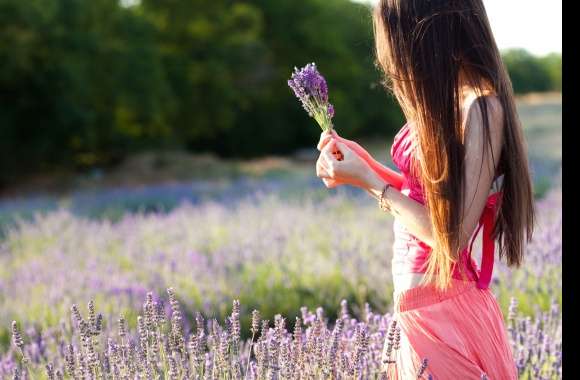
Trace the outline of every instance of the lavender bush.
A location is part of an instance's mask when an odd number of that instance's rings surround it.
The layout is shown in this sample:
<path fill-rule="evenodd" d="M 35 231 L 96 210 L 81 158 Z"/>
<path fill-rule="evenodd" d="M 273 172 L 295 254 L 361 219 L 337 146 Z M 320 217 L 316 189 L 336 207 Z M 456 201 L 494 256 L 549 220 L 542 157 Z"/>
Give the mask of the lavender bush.
<path fill-rule="evenodd" d="M 518 316 L 518 302 L 516 298 L 512 297 L 507 320 L 507 328 L 520 378 L 545 379 L 562 378 L 562 313 L 558 303 L 553 302 L 548 312 L 538 312 L 533 320 L 530 316 Z"/>
<path fill-rule="evenodd" d="M 77 217 L 65 209 L 38 216 L 31 221 L 24 221 L 9 231 L 0 248 L 0 326 L 6 326 L 11 319 L 39 321 L 53 325 L 75 300 L 92 298 L 108 311 L 115 310 L 130 312 L 149 289 L 159 291 L 172 284 L 187 292 L 186 310 L 200 310 L 207 314 L 226 315 L 222 305 L 237 297 L 243 303 L 260 309 L 270 317 L 276 313 L 290 315 L 302 305 L 319 305 L 332 310 L 344 297 L 360 308 L 368 301 L 374 307 L 386 310 L 392 290 L 388 268 L 391 242 L 389 220 L 368 205 L 358 208 L 366 203 L 340 194 L 317 203 L 312 195 L 309 199 L 299 202 L 282 202 L 274 195 L 263 195 L 231 205 L 214 202 L 208 202 L 195 206 L 184 204 L 169 213 L 127 214 L 118 222 L 100 221 Z M 356 218 L 365 215 L 368 222 L 366 226 L 356 226 Z M 333 226 L 326 221 L 335 219 L 343 221 Z M 379 264 L 383 270 L 373 270 Z"/>
<path fill-rule="evenodd" d="M 81 354 L 74 350 L 90 350 L 82 336 L 84 327 L 65 327 L 70 305 L 83 299 L 91 299 L 104 311 L 100 317 L 89 310 L 88 324 L 101 333 L 93 338 L 102 350 L 92 358 L 106 366 L 105 352 L 112 356 L 126 342 L 135 341 L 133 350 L 138 350 L 136 336 L 110 349 L 107 340 L 116 322 L 111 315 L 122 313 L 128 329 L 139 330 L 139 325 L 148 322 L 145 314 L 139 323 L 137 311 L 150 289 L 157 293 L 173 284 L 186 295 L 180 302 L 183 307 L 178 315 L 184 331 L 192 331 L 197 313 L 223 321 L 230 313 L 223 307 L 235 298 L 248 309 L 236 312 L 239 317 L 241 371 L 257 371 L 259 353 L 249 357 L 250 337 L 259 335 L 248 310 L 258 309 L 264 318 L 274 320 L 277 314 L 284 315 L 292 324 L 297 316 L 307 322 L 299 307 L 321 308 L 329 317 L 340 313 L 339 302 L 346 297 L 352 314 L 365 324 L 367 310 L 371 309 L 386 313 L 391 307 L 390 269 L 391 221 L 366 199 L 337 191 L 334 196 L 317 199 L 315 192 L 297 202 L 282 201 L 276 196 L 264 194 L 232 204 L 208 202 L 197 205 L 183 204 L 169 213 L 127 214 L 118 222 L 86 219 L 62 210 L 40 215 L 9 230 L 0 247 L 0 338 L 4 376 L 12 376 L 14 367 L 19 360 L 18 349 L 23 348 L 25 356 L 41 373 L 49 362 L 56 378 L 58 369 L 63 374 L 64 353 L 72 343 L 75 357 Z M 524 267 L 509 270 L 496 261 L 493 288 L 505 313 L 519 371 L 531 378 L 553 378 L 561 369 L 561 191 L 557 186 L 537 204 L 539 222 L 534 241 L 529 245 Z M 161 358 L 151 370 L 185 371 L 181 359 Z M 155 307 L 171 315 L 172 301 L 162 306 L 160 299 L 154 297 Z M 9 323 L 17 319 L 26 329 L 21 339 L 13 333 L 19 328 Z M 218 366 L 211 351 L 219 348 L 205 345 L 212 366 Z M 334 327 L 328 327 L 324 336 L 329 340 Z M 119 371 L 131 371 L 127 361 Z M 356 223 L 362 216 L 366 221 L 364 227 Z M 77 357 L 76 363 L 87 368 L 87 364 Z M 232 331 L 226 322 L 224 331 Z M 73 309 L 76 320 L 80 314 Z"/>
<path fill-rule="evenodd" d="M 536 202 L 538 217 L 533 240 L 526 248 L 526 254 L 524 264 L 519 268 L 510 268 L 503 262 L 496 260 L 494 271 L 494 284 L 493 289 L 503 308 L 506 312 L 512 296 L 516 296 L 520 308 L 526 314 L 531 316 L 540 310 L 547 311 L 552 307 L 552 303 L 555 299 L 561 306 L 562 300 L 562 196 L 560 184 L 556 182 L 555 187 L 547 193 L 544 198 Z"/>
<path fill-rule="evenodd" d="M 334 115 L 334 107 L 328 100 L 328 87 L 325 79 L 318 71 L 315 63 L 310 63 L 300 69 L 295 68 L 290 80 L 288 80 L 288 84 L 310 117 L 314 118 L 323 130 L 326 131 L 332 128 L 332 119 Z"/>
<path fill-rule="evenodd" d="M 294 379 L 302 378 L 329 379 L 385 379 L 388 366 L 395 366 L 394 355 L 399 348 L 401 330 L 392 315 L 375 313 L 366 305 L 362 321 L 352 317 L 345 299 L 341 303 L 340 310 L 331 323 L 323 308 L 318 308 L 313 312 L 303 306 L 291 329 L 289 322 L 280 314 L 275 315 L 273 321 L 263 320 L 259 311 L 253 310 L 250 325 L 251 339 L 241 340 L 241 304 L 235 299 L 230 314 L 221 325 L 215 318 L 207 319 L 199 312 L 195 314 L 195 327 L 185 328 L 183 312 L 174 289 L 167 289 L 169 310 L 164 307 L 164 302 L 149 291 L 145 297 L 141 314 L 136 317 L 136 328 L 130 329 L 123 314 L 115 320 L 96 313 L 95 304 L 89 301 L 86 318 L 76 304 L 72 306 L 69 320 L 44 330 L 29 328 L 26 338 L 22 335 L 16 322 L 12 322 L 12 344 L 10 350 L 0 358 L 0 377 L 20 379 L 34 378 L 51 379 L 73 378 L 102 379 L 152 378 L 175 379 Z M 514 349 L 518 354 L 516 364 L 521 378 L 554 379 L 561 378 L 562 359 L 561 342 L 561 311 L 556 303 L 548 313 L 537 314 L 534 323 L 518 314 L 514 299 L 510 308 L 509 331 Z M 428 368 L 429 359 L 425 357 L 417 369 L 417 379 L 431 379 Z M 485 372 L 481 378 L 487 379 Z"/>
<path fill-rule="evenodd" d="M 231 204 L 207 202 L 195 206 L 186 203 L 168 213 L 128 214 L 117 222 L 87 219 L 63 210 L 38 215 L 30 221 L 23 221 L 8 231 L 0 246 L 0 326 L 7 326 L 11 320 L 40 321 L 48 325 L 58 323 L 59 318 L 76 299 L 93 299 L 109 312 L 113 310 L 129 311 L 136 307 L 148 288 L 160 292 L 171 284 L 187 293 L 186 310 L 200 310 L 207 314 L 225 315 L 224 305 L 234 298 L 251 307 L 259 308 L 270 317 L 277 313 L 290 316 L 304 304 L 333 310 L 344 297 L 351 302 L 355 311 L 362 310 L 366 301 L 377 310 L 387 311 L 391 305 L 392 287 L 390 268 L 392 238 L 391 220 L 366 198 L 357 198 L 337 191 L 333 197 L 318 198 L 315 192 L 298 201 L 282 201 L 275 195 L 262 195 Z M 538 204 L 539 225 L 523 266 L 519 269 L 507 268 L 497 261 L 492 286 L 506 316 L 511 296 L 517 296 L 523 314 L 534 315 L 536 306 L 545 311 L 549 309 L 552 297 L 561 305 L 561 208 L 560 191 L 556 189 Z M 0 342 L 7 343 L 8 329 L 0 327 Z"/>

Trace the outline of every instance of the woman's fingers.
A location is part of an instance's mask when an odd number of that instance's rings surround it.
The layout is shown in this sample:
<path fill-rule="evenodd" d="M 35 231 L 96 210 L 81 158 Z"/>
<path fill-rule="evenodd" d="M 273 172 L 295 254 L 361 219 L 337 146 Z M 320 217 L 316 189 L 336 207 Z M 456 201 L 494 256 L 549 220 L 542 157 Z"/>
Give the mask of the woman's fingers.
<path fill-rule="evenodd" d="M 331 136 L 321 136 L 321 137 L 317 145 L 317 148 L 320 152 L 322 149 L 326 144 L 329 141 L 330 137 Z"/>
<path fill-rule="evenodd" d="M 331 177 L 323 167 L 321 165 L 320 174 L 317 176 L 322 179 L 323 182 L 327 188 L 333 188 L 341 184 L 339 181 Z"/>
<path fill-rule="evenodd" d="M 328 171 L 324 165 L 320 156 L 316 163 L 316 173 L 317 177 L 322 178 L 330 178 L 330 176 L 328 173 Z"/>
<path fill-rule="evenodd" d="M 332 178 L 332 162 L 329 158 L 329 153 L 331 157 L 333 155 L 329 151 L 328 147 L 324 147 L 318 158 L 316 165 L 317 175 L 320 174 L 319 177 L 323 178 Z"/>
<path fill-rule="evenodd" d="M 330 176 L 333 177 L 338 161 L 332 152 L 336 149 L 336 143 L 333 139 L 333 141 L 325 146 L 321 151 L 320 157 L 323 165 Z"/>
<path fill-rule="evenodd" d="M 343 141 L 344 139 L 338 135 L 336 131 L 332 129 L 328 131 L 324 131 L 321 133 L 319 141 L 317 145 L 317 149 L 320 150 L 332 139 L 334 139 L 339 141 Z"/>
<path fill-rule="evenodd" d="M 345 157 L 350 156 L 351 152 L 352 152 L 350 148 L 349 148 L 347 144 L 341 141 L 336 141 L 335 144 L 335 150 L 337 150 L 342 153 L 342 156 Z"/>
<path fill-rule="evenodd" d="M 333 188 L 339 185 L 341 183 L 330 176 L 325 168 L 322 163 L 322 161 L 320 158 L 317 162 L 316 167 L 317 177 L 321 178 L 323 182 L 327 188 Z"/>
<path fill-rule="evenodd" d="M 330 140 L 333 136 L 327 132 L 323 132 L 320 137 L 319 141 L 317 145 L 317 149 L 320 151 Z"/>
<path fill-rule="evenodd" d="M 316 164 L 316 172 L 318 177 L 321 178 L 327 188 L 334 188 L 342 184 L 342 182 L 336 179 L 335 176 L 336 163 L 339 162 L 334 154 L 338 148 L 338 140 L 333 136 L 337 136 L 335 131 L 333 135 L 332 133 L 326 132 L 321 135 L 321 139 L 318 147 L 321 152 Z"/>
<path fill-rule="evenodd" d="M 327 188 L 333 188 L 337 187 L 340 183 L 338 181 L 330 179 L 323 179 L 323 182 Z"/>

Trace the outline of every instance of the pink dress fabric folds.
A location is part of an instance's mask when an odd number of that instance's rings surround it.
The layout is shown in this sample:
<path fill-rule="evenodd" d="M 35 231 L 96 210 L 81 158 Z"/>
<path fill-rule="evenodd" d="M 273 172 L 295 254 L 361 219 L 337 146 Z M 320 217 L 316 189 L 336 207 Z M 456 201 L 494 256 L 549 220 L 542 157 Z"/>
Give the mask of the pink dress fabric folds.
<path fill-rule="evenodd" d="M 384 365 L 388 379 L 417 379 L 417 373 L 424 358 L 428 359 L 427 366 L 421 378 L 438 380 L 481 379 L 484 373 L 489 380 L 514 380 L 518 376 L 501 309 L 489 286 L 493 267 L 494 244 L 491 234 L 496 203 L 501 194 L 495 193 L 489 197 L 478 227 L 471 242 L 483 226 L 483 248 L 481 268 L 477 268 L 477 264 L 471 256 L 471 246 L 462 252 L 461 261 L 454 267 L 451 286 L 446 291 L 439 291 L 432 285 L 419 286 L 394 294 L 395 318 L 400 329 L 400 348 L 394 352 L 394 363 Z M 430 248 L 408 232 L 401 224 L 395 223 L 394 229 L 395 235 L 393 262 L 393 273 L 424 273 Z M 398 166 L 405 178 L 401 192 L 424 204 L 422 189 L 418 178 L 413 177 L 410 171 L 410 158 L 415 148 L 410 124 L 406 124 L 395 137 L 391 151 L 393 162 Z"/>

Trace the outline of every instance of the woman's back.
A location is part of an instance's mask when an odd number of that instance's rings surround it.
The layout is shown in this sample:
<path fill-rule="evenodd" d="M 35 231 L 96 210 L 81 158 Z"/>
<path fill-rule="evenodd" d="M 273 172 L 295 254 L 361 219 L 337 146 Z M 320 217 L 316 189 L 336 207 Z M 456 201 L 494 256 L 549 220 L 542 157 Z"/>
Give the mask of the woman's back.
<path fill-rule="evenodd" d="M 393 246 L 392 270 L 395 292 L 399 292 L 419 285 L 425 273 L 431 248 L 415 236 L 401 223 L 395 218 L 393 227 L 395 240 Z M 401 192 L 421 204 L 425 203 L 424 191 L 419 177 L 411 171 L 412 157 L 416 157 L 416 136 L 413 129 L 413 123 L 407 122 L 399 131 L 394 138 L 391 148 L 391 155 L 393 163 L 398 167 L 405 179 Z M 479 276 L 476 262 L 471 256 L 469 246 L 461 252 L 460 257 L 462 261 L 454 266 L 452 270 L 452 278 L 470 281 L 476 281 Z M 471 91 L 466 94 L 463 110 L 464 114 L 464 123 L 471 105 L 478 97 Z M 489 195 L 494 194 L 494 189 L 498 186 L 496 181 Z M 493 201 L 493 197 L 488 199 L 488 206 Z M 486 101 L 488 96 L 496 96 L 486 92 Z M 477 229 L 471 238 L 476 238 Z M 496 173 L 496 179 L 501 180 L 500 176 Z"/>

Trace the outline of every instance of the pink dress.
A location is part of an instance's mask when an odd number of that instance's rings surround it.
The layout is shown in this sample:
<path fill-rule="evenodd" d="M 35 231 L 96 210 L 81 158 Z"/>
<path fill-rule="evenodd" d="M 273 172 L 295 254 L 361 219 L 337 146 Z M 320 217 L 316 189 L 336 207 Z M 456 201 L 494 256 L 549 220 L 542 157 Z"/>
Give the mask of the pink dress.
<path fill-rule="evenodd" d="M 500 193 L 495 193 L 489 196 L 478 227 L 473 235 L 471 243 L 461 254 L 459 262 L 454 265 L 452 275 L 452 285 L 445 291 L 438 291 L 433 285 L 419 286 L 394 293 L 394 303 L 395 319 L 400 329 L 400 347 L 391 358 L 395 363 L 384 365 L 388 379 L 416 379 L 422 360 L 426 358 L 428 362 L 422 378 L 439 380 L 454 379 L 481 379 L 482 374 L 486 374 L 488 379 L 508 380 L 517 379 L 517 370 L 512 354 L 502 313 L 495 297 L 489 288 L 494 260 L 494 242 L 491 234 L 493 227 L 495 209 Z M 393 274 L 414 273 L 424 273 L 431 248 L 411 234 L 403 225 L 395 221 L 392 267 Z M 406 124 L 395 137 L 391 150 L 393 161 L 401 171 L 404 177 L 402 193 L 419 202 L 424 204 L 423 191 L 419 180 L 410 173 L 411 157 L 415 148 L 411 124 Z M 481 269 L 471 256 L 471 247 L 479 231 L 483 226 Z"/>

